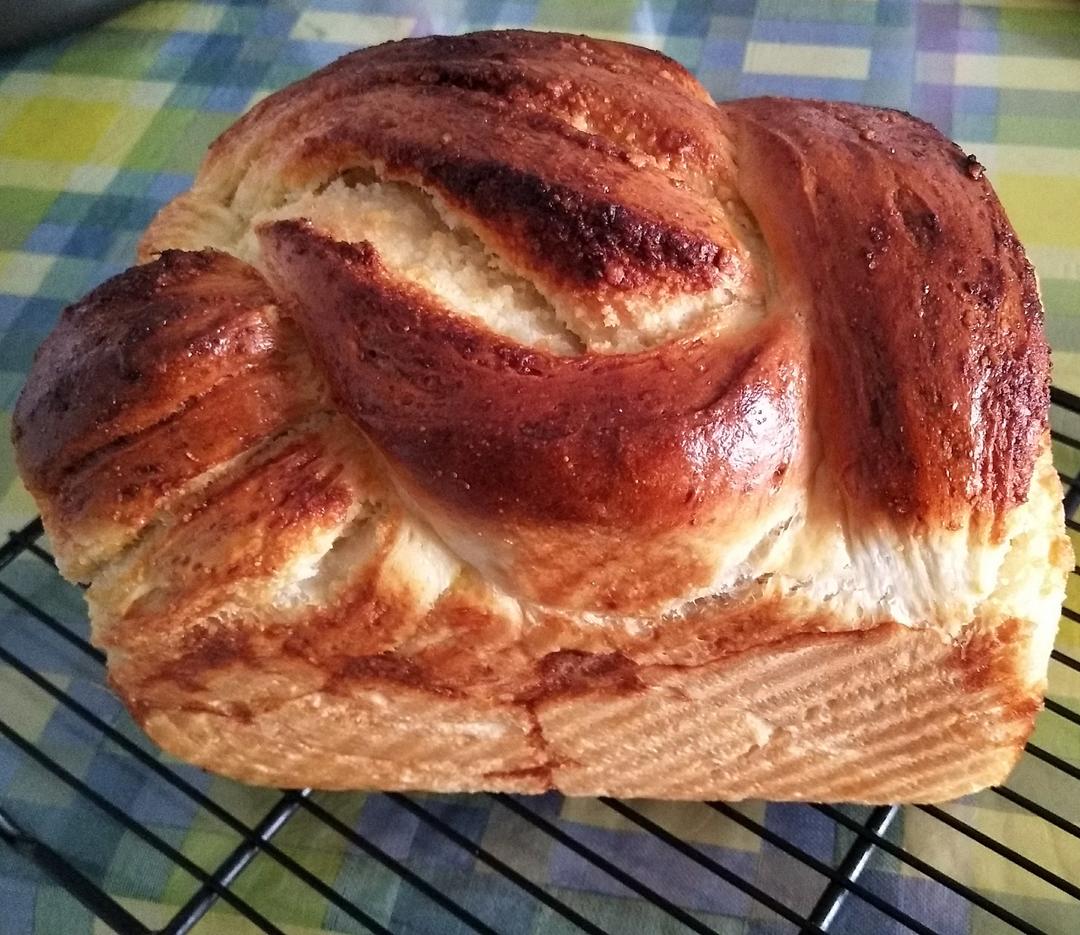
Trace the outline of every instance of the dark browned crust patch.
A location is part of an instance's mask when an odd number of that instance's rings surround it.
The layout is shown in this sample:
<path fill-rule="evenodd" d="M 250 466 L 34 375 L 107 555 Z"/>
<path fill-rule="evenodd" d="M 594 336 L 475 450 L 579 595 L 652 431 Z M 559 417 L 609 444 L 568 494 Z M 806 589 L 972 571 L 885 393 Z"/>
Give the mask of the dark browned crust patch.
<path fill-rule="evenodd" d="M 314 120 L 323 128 L 307 136 L 294 162 L 297 177 L 332 175 L 353 164 L 377 163 L 384 177 L 417 183 L 435 191 L 474 221 L 511 261 L 551 284 L 597 301 L 628 291 L 660 295 L 706 290 L 740 274 L 737 244 L 718 205 L 689 190 L 675 186 L 667 174 L 648 164 L 636 164 L 631 155 L 601 136 L 580 131 L 558 119 L 455 87 L 379 86 L 350 101 L 347 108 Z"/>
<path fill-rule="evenodd" d="M 1035 718 L 1044 707 L 1042 695 L 1027 688 L 1015 650 L 1016 646 L 1031 638 L 1031 623 L 1017 619 L 1008 619 L 992 630 L 973 632 L 957 642 L 951 662 L 961 679 L 965 690 L 973 694 L 996 688 L 1001 689 L 1003 695 L 1010 698 L 1008 709 L 1010 721 L 1028 725 L 1025 734 L 1033 730 Z"/>
<path fill-rule="evenodd" d="M 618 652 L 598 654 L 571 650 L 561 650 L 545 655 L 536 665 L 536 680 L 519 694 L 517 700 L 527 705 L 543 700 L 590 691 L 610 691 L 617 694 L 639 691 L 645 688 L 637 676 L 637 666 L 630 658 Z"/>

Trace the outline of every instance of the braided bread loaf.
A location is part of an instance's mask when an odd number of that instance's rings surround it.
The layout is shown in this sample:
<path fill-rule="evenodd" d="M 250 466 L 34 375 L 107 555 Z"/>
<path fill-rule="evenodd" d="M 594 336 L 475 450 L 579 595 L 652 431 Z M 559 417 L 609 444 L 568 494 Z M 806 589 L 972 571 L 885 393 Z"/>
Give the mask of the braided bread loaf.
<path fill-rule="evenodd" d="M 68 309 L 39 353 L 15 414 L 17 457 L 67 576 L 86 582 L 96 641 L 108 651 L 111 682 L 148 733 L 169 752 L 226 775 L 269 785 L 533 791 L 671 797 L 886 800 L 948 798 L 1002 779 L 1017 757 L 1038 710 L 1070 556 L 1047 435 L 1048 356 L 1034 274 L 979 165 L 926 124 L 894 111 L 810 101 L 759 99 L 716 105 L 683 69 L 661 55 L 615 43 L 512 31 L 405 41 L 353 54 L 259 104 L 214 144 L 194 184 L 149 226 L 138 265 Z"/>

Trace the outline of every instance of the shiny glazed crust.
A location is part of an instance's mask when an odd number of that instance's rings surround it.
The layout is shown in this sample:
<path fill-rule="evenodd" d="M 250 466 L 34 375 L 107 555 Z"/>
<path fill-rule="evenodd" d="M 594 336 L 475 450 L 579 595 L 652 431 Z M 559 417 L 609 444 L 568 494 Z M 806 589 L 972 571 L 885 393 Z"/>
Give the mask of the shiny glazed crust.
<path fill-rule="evenodd" d="M 87 582 L 96 641 L 108 651 L 111 681 L 147 732 L 173 754 L 249 782 L 291 786 L 517 790 L 691 798 L 937 800 L 1002 780 L 1019 754 L 1042 702 L 1046 666 L 1070 560 L 1048 440 L 1048 356 L 1034 274 L 980 166 L 929 126 L 895 111 L 811 101 L 759 99 L 715 105 L 682 67 L 652 51 L 572 36 L 510 32 L 394 42 L 351 55 L 263 101 L 215 143 L 193 187 L 154 219 L 136 266 L 69 308 L 39 354 L 16 410 L 14 435 L 21 473 L 39 503 L 64 573 Z"/>

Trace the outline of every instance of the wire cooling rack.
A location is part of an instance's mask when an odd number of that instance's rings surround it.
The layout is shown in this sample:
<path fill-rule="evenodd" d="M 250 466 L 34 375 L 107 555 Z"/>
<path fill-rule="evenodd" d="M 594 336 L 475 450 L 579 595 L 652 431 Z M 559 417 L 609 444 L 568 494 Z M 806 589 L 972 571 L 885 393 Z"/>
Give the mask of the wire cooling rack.
<path fill-rule="evenodd" d="M 0 835 L 10 858 L 43 885 L 58 887 L 117 933 L 187 933 L 212 909 L 232 907 L 234 924 L 268 932 L 287 931 L 296 919 L 284 902 L 315 903 L 325 911 L 316 925 L 333 931 L 406 932 L 626 931 L 665 932 L 1080 932 L 1080 711 L 1060 698 L 1080 699 L 1080 660 L 1059 648 L 1054 650 L 1046 709 L 1020 764 L 1006 785 L 945 806 L 733 805 L 719 802 L 651 808 L 647 803 L 602 799 L 587 804 L 627 831 L 620 846 L 603 848 L 586 827 L 564 819 L 560 797 L 356 795 L 246 790 L 164 757 L 144 739 L 104 686 L 103 655 L 88 642 L 79 593 L 59 579 L 36 519 L 0 545 L 0 597 L 11 605 L 0 640 L 0 699 L 0 791 L 18 775 L 30 775 L 20 796 L 0 794 Z M 1068 527 L 1080 531 L 1080 396 L 1052 390 L 1055 458 L 1064 483 Z M 555 848 L 631 910 L 615 916 L 539 869 Z M 727 850 L 702 844 L 701 827 L 716 825 L 713 841 L 739 838 L 743 851 L 766 847 L 775 859 L 772 872 L 753 874 Z M 699 911 L 710 889 L 735 895 L 744 907 L 735 918 Z M 319 858 L 328 840 L 356 871 L 351 879 Z M 427 837 L 423 847 L 401 848 L 393 832 L 402 822 Z M 1066 603 L 1062 628 L 1080 627 L 1080 612 Z M 484 835 L 470 818 L 478 801 L 486 811 Z M 453 875 L 446 868 L 464 860 L 476 873 Z M 201 828 L 203 845 L 193 857 L 191 827 Z M 696 900 L 670 884 L 690 879 Z M 513 907 L 533 903 L 527 921 Z M 920 824 L 922 837 L 901 832 Z"/>

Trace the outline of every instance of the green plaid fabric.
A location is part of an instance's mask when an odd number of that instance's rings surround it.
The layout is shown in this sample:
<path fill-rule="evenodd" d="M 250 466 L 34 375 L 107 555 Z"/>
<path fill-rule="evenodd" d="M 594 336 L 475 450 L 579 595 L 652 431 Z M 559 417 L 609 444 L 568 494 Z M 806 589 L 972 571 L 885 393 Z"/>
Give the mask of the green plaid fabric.
<path fill-rule="evenodd" d="M 6 422 L 33 354 L 63 305 L 131 263 L 137 236 L 159 207 L 188 185 L 207 144 L 253 102 L 353 48 L 411 35 L 512 25 L 575 31 L 657 47 L 690 67 L 717 98 L 777 93 L 854 100 L 904 108 L 934 122 L 984 163 L 1040 273 L 1058 385 L 1080 392 L 1080 5 L 1070 0 L 966 0 L 962 4 L 897 0 L 733 0 L 723 3 L 664 0 L 583 4 L 577 0 L 368 0 L 189 2 L 147 2 L 91 30 L 0 58 L 0 407 Z M 275 841 L 282 852 L 392 932 L 448 933 L 468 930 L 389 865 L 398 860 L 501 933 L 557 933 L 575 928 L 393 798 L 379 795 L 317 795 L 314 800 L 340 827 L 304 806 Z M 924 810 L 905 809 L 888 839 L 1039 929 L 1060 933 L 1080 931 L 1080 785 L 1052 762 L 1028 755 L 1008 786 L 1063 817 L 1055 826 L 988 792 L 949 805 L 942 810 L 1025 855 L 1036 869 L 1008 860 Z M 161 781 L 12 666 L 0 661 L 0 721 L 203 869 L 212 870 L 242 837 L 206 809 Z M 0 803 L 151 928 L 162 927 L 197 889 L 195 877 L 40 767 L 6 735 L 0 739 Z M 682 922 L 524 822 L 508 805 L 483 797 L 430 797 L 411 800 L 608 931 L 685 932 Z M 792 924 L 599 802 L 546 796 L 523 803 L 664 896 L 701 925 L 723 933 L 793 932 Z M 819 874 L 706 805 L 642 803 L 639 810 L 691 846 L 800 913 L 809 913 L 825 882 Z M 15 604 L 0 597 L 0 649 L 36 671 L 141 748 L 151 749 L 105 686 L 100 663 L 53 635 Z M 1012 929 L 999 917 L 879 849 L 861 880 L 868 889 L 934 931 L 978 935 Z M 263 853 L 240 877 L 234 889 L 278 926 L 292 933 L 367 931 L 355 914 Z M 0 845 L 0 935 L 75 935 L 106 930 L 68 894 Z M 807 806 L 749 803 L 738 810 L 831 867 L 841 862 L 853 835 Z M 3 571 L 2 581 L 79 633 L 86 633 L 82 598 L 39 559 L 25 554 Z M 279 798 L 170 763 L 196 789 L 254 827 Z M 1039 719 L 1035 742 L 1074 770 L 1080 762 L 1080 728 L 1065 715 L 1048 709 Z M 10 448 L 0 443 L 0 517 L 9 529 L 35 513 L 14 472 Z M 843 905 L 831 930 L 856 935 L 909 930 L 854 896 Z M 1065 709 L 1080 709 L 1080 672 L 1054 662 L 1049 696 Z M 257 930 L 220 902 L 195 929 L 203 935 Z M 1080 624 L 1065 621 L 1058 646 L 1080 658 Z M 356 831 L 390 860 L 374 859 L 339 831 Z M 1080 437 L 1080 418 L 1062 417 L 1058 427 Z M 1061 446 L 1061 468 L 1075 472 L 1080 461 Z"/>

